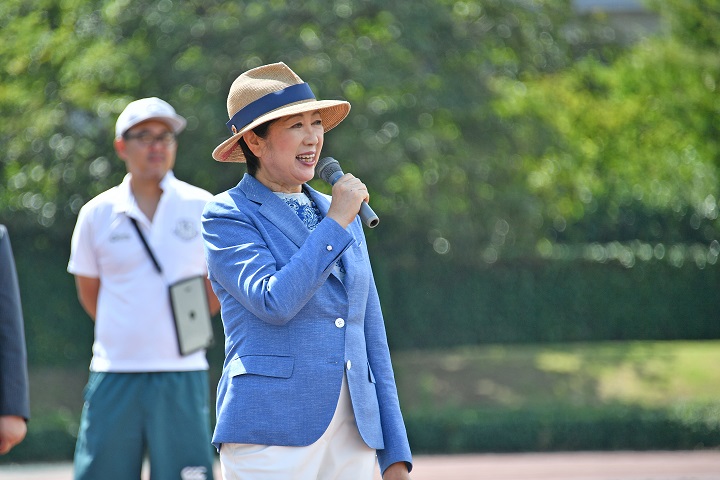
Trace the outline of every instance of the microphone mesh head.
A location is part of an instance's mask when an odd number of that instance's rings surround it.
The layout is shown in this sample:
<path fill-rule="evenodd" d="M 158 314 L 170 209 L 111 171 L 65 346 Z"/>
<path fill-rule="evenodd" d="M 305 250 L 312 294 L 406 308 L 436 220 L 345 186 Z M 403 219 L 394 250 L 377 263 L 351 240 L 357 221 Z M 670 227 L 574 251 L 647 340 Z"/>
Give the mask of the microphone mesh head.
<path fill-rule="evenodd" d="M 328 183 L 331 183 L 331 179 L 335 173 L 343 171 L 342 170 L 338 161 L 331 157 L 326 157 L 319 160 L 315 168 L 316 175 L 320 178 Z"/>

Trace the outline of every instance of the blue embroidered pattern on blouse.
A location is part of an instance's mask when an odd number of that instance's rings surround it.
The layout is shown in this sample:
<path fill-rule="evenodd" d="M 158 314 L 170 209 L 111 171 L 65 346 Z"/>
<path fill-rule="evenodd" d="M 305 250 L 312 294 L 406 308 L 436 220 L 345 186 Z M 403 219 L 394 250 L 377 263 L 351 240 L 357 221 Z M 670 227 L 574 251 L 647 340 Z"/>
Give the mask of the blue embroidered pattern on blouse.
<path fill-rule="evenodd" d="M 304 223 L 311 232 L 315 229 L 322 218 L 319 210 L 313 201 L 308 204 L 301 204 L 297 199 L 283 196 L 283 199 L 286 203 L 298 216 Z"/>
<path fill-rule="evenodd" d="M 294 211 L 307 227 L 309 231 L 313 231 L 322 219 L 321 212 L 314 202 L 305 194 L 300 194 L 296 195 L 290 194 L 279 194 L 278 196 Z M 341 258 L 338 260 L 335 265 L 341 279 L 344 279 L 345 271 Z"/>

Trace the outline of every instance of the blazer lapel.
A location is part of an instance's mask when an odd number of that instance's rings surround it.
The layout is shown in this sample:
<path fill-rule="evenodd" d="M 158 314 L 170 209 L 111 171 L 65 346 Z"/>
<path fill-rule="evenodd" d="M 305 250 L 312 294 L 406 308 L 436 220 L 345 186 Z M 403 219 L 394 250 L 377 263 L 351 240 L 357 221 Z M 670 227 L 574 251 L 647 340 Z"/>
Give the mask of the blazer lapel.
<path fill-rule="evenodd" d="M 302 221 L 298 217 L 285 203 L 282 199 L 278 198 L 275 194 L 249 174 L 245 174 L 239 185 L 240 189 L 244 192 L 247 198 L 261 205 L 258 211 L 272 223 L 281 231 L 294 243 L 299 247 L 302 246 L 309 233 Z"/>

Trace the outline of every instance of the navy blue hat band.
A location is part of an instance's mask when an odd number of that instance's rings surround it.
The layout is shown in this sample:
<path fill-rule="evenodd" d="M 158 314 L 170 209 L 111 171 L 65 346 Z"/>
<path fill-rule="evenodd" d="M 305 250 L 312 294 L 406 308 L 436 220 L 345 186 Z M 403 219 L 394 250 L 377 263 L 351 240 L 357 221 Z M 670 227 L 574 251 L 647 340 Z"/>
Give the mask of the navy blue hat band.
<path fill-rule="evenodd" d="M 236 113 L 226 124 L 233 134 L 239 131 L 259 117 L 278 108 L 303 100 L 314 100 L 315 96 L 307 83 L 300 83 L 275 92 L 270 93 L 247 105 Z"/>

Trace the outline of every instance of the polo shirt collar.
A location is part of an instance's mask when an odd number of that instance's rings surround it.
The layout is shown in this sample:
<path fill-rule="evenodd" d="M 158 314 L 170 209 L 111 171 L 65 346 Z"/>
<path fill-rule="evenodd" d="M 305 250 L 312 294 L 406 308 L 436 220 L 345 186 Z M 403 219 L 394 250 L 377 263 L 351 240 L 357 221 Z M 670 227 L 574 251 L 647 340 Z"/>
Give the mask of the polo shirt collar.
<path fill-rule="evenodd" d="M 115 210 L 117 213 L 126 214 L 136 209 L 136 201 L 132 192 L 130 182 L 131 174 L 127 173 L 118 187 L 118 199 L 115 205 Z M 160 187 L 163 191 L 163 194 L 173 191 L 177 180 L 172 171 L 170 169 L 159 183 Z"/>

